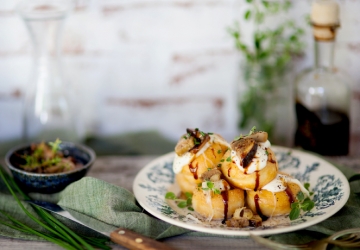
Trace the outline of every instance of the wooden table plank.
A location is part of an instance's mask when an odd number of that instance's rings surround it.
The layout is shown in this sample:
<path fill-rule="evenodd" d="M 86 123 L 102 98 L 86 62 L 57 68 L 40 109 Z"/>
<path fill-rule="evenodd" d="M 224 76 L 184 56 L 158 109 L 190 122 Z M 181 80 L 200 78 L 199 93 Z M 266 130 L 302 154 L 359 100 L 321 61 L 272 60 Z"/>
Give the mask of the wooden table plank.
<path fill-rule="evenodd" d="M 157 157 L 155 156 L 108 156 L 104 157 L 98 157 L 92 168 L 91 168 L 87 176 L 91 176 L 125 188 L 132 192 L 132 187 L 133 181 L 137 173 L 147 164 Z M 248 238 L 240 239 L 221 237 L 204 237 L 182 236 L 177 236 L 162 240 L 176 249 L 187 249 L 198 250 L 202 249 L 213 250 L 224 249 L 228 248 L 235 249 L 267 249 L 261 247 L 252 240 Z M 59 247 L 49 242 L 31 241 L 17 239 L 13 239 L 5 237 L 0 237 L 0 245 L 2 250 L 18 250 L 22 249 L 33 250 L 45 250 L 52 249 L 50 250 L 62 249 Z M 360 159 L 356 157 L 336 157 L 330 159 L 342 164 L 346 165 L 358 172 L 360 172 Z M 124 249 L 122 246 L 113 245 L 113 249 Z"/>

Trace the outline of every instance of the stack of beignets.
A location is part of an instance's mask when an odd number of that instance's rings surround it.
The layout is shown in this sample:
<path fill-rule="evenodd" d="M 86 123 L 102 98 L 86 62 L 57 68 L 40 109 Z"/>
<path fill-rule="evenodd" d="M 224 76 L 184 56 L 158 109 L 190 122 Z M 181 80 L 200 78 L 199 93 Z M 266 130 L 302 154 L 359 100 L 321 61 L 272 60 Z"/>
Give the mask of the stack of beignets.
<path fill-rule="evenodd" d="M 193 192 L 192 205 L 195 211 L 208 220 L 223 220 L 229 226 L 260 226 L 262 221 L 268 217 L 289 214 L 291 210 L 291 203 L 297 200 L 296 196 L 301 190 L 305 195 L 309 195 L 307 191 L 298 180 L 294 179 L 288 175 L 278 172 L 278 164 L 274 153 L 268 140 L 268 134 L 262 131 L 256 132 L 252 130 L 248 136 L 240 136 L 229 144 L 218 134 L 204 133 L 197 129 L 193 130 L 187 128 L 187 134 L 182 137 L 177 144 L 175 150 L 176 154 L 173 167 L 176 176 L 176 180 L 182 192 Z"/>
<path fill-rule="evenodd" d="M 308 192 L 299 181 L 286 174 L 278 172 L 278 164 L 274 153 L 271 148 L 271 144 L 268 140 L 268 133 L 260 131 L 251 133 L 247 136 L 242 136 L 231 143 L 231 150 L 224 155 L 225 160 L 221 166 L 221 170 L 225 178 L 232 186 L 246 190 L 246 206 L 263 219 L 269 217 L 289 214 L 291 210 L 291 204 L 297 200 L 297 194 L 301 191 L 308 196 Z"/>

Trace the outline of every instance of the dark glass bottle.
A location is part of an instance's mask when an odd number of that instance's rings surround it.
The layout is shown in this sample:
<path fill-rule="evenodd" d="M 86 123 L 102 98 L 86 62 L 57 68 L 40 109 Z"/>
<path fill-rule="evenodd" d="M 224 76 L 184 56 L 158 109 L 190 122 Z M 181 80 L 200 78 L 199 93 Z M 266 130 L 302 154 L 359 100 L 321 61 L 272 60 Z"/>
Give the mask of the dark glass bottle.
<path fill-rule="evenodd" d="M 349 145 L 350 123 L 349 119 L 350 99 L 350 81 L 349 77 L 337 69 L 333 67 L 334 46 L 336 30 L 339 26 L 339 20 L 338 15 L 339 11 L 337 3 L 331 0 L 327 1 L 322 0 L 318 0 L 313 3 L 311 17 L 312 24 L 315 43 L 315 63 L 314 67 L 306 70 L 297 77 L 295 88 L 297 127 L 295 137 L 295 145 L 307 150 L 315 152 L 324 155 L 347 155 L 349 151 Z"/>

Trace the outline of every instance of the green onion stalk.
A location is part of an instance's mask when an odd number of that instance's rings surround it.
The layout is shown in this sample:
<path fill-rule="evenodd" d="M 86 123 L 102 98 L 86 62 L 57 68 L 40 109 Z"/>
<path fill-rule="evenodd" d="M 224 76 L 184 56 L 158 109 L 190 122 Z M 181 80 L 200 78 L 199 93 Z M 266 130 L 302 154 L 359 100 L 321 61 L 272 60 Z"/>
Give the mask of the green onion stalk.
<path fill-rule="evenodd" d="M 107 239 L 100 239 L 79 235 L 58 220 L 48 212 L 43 209 L 36 206 L 32 206 L 39 217 L 39 219 L 24 207 L 19 196 L 24 200 L 31 200 L 31 198 L 22 191 L 13 179 L 4 171 L 2 166 L 0 164 L 0 176 L 7 188 L 23 212 L 32 220 L 43 228 L 45 232 L 38 231 L 13 217 L 4 211 L 0 211 L 0 213 L 7 221 L 0 219 L 0 224 L 1 224 L 18 231 L 30 234 L 35 235 L 47 241 L 51 242 L 69 250 L 84 249 L 90 250 L 97 249 L 111 249 L 107 244 Z"/>

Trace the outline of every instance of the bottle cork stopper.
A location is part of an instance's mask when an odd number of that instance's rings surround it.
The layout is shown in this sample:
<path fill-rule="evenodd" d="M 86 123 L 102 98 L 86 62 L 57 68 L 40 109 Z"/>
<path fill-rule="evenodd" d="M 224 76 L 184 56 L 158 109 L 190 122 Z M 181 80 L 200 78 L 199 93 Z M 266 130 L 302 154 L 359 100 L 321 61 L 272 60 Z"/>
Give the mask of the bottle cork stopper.
<path fill-rule="evenodd" d="M 339 7 L 337 3 L 333 0 L 315 0 L 312 5 L 311 16 L 311 20 L 314 24 L 319 25 L 335 25 L 339 24 Z"/>
<path fill-rule="evenodd" d="M 313 33 L 316 40 L 330 41 L 334 40 L 336 28 L 339 26 L 339 6 L 336 1 L 332 0 L 315 0 L 312 5 L 311 14 L 311 20 L 313 27 Z"/>

